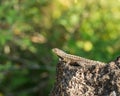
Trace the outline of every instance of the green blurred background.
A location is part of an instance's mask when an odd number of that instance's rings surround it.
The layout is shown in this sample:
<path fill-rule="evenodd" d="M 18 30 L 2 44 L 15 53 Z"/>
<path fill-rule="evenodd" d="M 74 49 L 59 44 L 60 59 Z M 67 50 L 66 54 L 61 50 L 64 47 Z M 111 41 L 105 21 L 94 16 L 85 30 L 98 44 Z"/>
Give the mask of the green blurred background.
<path fill-rule="evenodd" d="M 58 59 L 51 51 L 52 48 L 57 47 L 64 50 L 69 53 L 78 55 L 86 58 L 103 61 L 104 62 L 108 62 L 115 59 L 116 57 L 120 55 L 120 0 L 109 0 L 109 2 L 106 0 L 0 0 L 0 96 L 48 96 L 49 93 L 53 85 L 55 78 L 55 70 Z"/>

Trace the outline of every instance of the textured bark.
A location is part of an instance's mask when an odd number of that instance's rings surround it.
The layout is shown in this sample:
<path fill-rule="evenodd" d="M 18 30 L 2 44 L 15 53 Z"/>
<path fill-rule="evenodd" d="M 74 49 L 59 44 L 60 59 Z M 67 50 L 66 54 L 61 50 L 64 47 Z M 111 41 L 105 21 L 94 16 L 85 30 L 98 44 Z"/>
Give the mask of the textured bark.
<path fill-rule="evenodd" d="M 50 96 L 120 96 L 120 57 L 117 58 L 117 59 L 107 64 L 101 64 L 96 62 L 96 64 L 91 64 L 89 61 L 84 67 L 79 65 L 86 63 L 87 62 L 82 61 L 70 62 L 65 62 L 64 60 L 60 60 L 58 64 L 57 63 L 56 77 L 56 81 L 52 90 L 50 94 Z"/>

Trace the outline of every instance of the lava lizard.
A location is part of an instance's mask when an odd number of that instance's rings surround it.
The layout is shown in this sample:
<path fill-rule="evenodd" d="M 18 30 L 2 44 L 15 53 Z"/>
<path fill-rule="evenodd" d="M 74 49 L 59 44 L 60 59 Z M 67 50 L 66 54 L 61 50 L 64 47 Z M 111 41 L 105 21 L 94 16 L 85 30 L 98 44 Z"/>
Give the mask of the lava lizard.
<path fill-rule="evenodd" d="M 79 64 L 83 64 L 82 63 L 83 61 L 85 65 L 86 64 L 89 65 L 87 64 L 92 65 L 97 65 L 95 64 L 105 65 L 105 63 L 103 62 L 96 61 L 88 59 L 86 59 L 82 57 L 77 56 L 65 53 L 65 52 L 57 48 L 54 48 L 52 49 L 53 53 L 54 53 L 63 61 L 67 63 L 75 62 Z M 82 66 L 83 66 L 84 65 L 82 65 Z"/>

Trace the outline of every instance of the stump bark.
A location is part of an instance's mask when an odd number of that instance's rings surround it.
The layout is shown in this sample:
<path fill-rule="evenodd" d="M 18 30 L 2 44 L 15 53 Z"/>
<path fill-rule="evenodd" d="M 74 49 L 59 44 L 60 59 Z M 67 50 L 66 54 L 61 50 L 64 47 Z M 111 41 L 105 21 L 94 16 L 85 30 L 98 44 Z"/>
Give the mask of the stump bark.
<path fill-rule="evenodd" d="M 117 58 L 117 59 L 106 64 L 100 63 L 92 64 L 88 62 L 84 67 L 78 65 L 80 65 L 84 63 L 84 61 L 79 61 L 79 63 L 76 59 L 76 62 L 65 62 L 64 59 L 59 61 L 57 65 L 56 72 L 56 81 L 52 90 L 51 91 L 50 96 L 120 96 L 120 57 Z"/>

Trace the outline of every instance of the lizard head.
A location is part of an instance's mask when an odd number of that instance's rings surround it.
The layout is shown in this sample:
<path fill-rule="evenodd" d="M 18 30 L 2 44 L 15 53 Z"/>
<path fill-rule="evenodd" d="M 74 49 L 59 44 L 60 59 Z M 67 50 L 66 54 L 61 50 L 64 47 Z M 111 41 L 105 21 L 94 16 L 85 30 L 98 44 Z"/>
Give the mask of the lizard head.
<path fill-rule="evenodd" d="M 53 54 L 54 52 L 58 57 L 63 58 L 66 53 L 63 51 L 57 48 L 53 48 L 52 50 Z"/>

